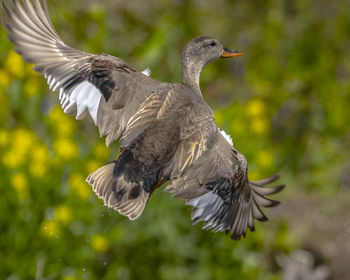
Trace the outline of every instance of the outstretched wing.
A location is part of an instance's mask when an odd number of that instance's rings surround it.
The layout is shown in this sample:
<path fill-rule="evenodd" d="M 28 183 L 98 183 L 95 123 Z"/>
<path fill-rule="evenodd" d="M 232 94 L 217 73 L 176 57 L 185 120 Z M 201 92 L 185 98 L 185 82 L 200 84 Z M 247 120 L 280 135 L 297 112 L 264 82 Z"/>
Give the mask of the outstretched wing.
<path fill-rule="evenodd" d="M 271 207 L 277 205 L 279 202 L 266 198 L 267 195 L 273 194 L 282 190 L 285 186 L 280 186 L 269 188 L 264 188 L 264 186 L 278 179 L 280 175 L 275 175 L 269 178 L 259 181 L 248 181 L 247 172 L 247 162 L 243 155 L 233 148 L 233 147 L 224 137 L 217 129 L 216 133 L 212 133 L 208 135 L 202 134 L 202 137 L 208 137 L 207 142 L 215 141 L 197 158 L 186 159 L 192 163 L 182 172 L 172 173 L 172 181 L 165 190 L 173 194 L 174 197 L 185 198 L 187 204 L 195 207 L 192 213 L 192 219 L 193 223 L 204 221 L 203 229 L 211 229 L 214 231 L 224 231 L 230 234 L 232 239 L 238 239 L 246 234 L 247 228 L 254 232 L 254 219 L 265 222 L 267 218 L 261 210 L 260 207 Z M 195 138 L 189 138 L 186 146 L 193 147 L 195 146 L 190 144 Z M 187 151 L 187 154 L 194 154 L 192 147 Z M 179 160 L 175 165 L 179 164 Z"/>
<path fill-rule="evenodd" d="M 48 13 L 46 1 L 33 0 L 33 4 L 31 0 L 13 0 L 11 1 L 3 1 L 3 6 L 6 16 L 3 20 L 3 24 L 9 31 L 8 39 L 16 45 L 16 50 L 27 62 L 35 64 L 34 70 L 44 75 L 50 87 L 53 91 L 59 90 L 59 97 L 61 105 L 66 113 L 77 111 L 76 119 L 81 119 L 89 113 L 99 129 L 101 137 L 107 135 L 106 141 L 107 145 L 122 136 L 129 120 L 133 116 L 140 106 L 161 83 L 137 71 L 118 58 L 107 55 L 96 55 L 83 52 L 70 47 L 61 41 L 53 26 Z"/>

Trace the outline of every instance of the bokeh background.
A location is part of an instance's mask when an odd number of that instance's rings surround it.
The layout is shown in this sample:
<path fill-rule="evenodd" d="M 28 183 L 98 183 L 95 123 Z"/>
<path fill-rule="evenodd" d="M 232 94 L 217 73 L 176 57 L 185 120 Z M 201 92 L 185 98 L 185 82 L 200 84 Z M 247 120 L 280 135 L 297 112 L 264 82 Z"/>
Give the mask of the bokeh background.
<path fill-rule="evenodd" d="M 154 78 L 172 82 L 181 82 L 180 59 L 182 47 L 190 39 L 199 35 L 210 35 L 220 40 L 226 47 L 242 51 L 244 55 L 236 59 L 215 61 L 206 67 L 201 76 L 201 85 L 204 98 L 213 108 L 218 125 L 232 136 L 235 146 L 248 158 L 250 179 L 257 179 L 282 171 L 280 182 L 287 185 L 286 191 L 274 197 L 284 203 L 277 208 L 266 212 L 271 220 L 267 223 L 257 223 L 256 231 L 237 243 L 221 233 L 213 234 L 190 224 L 190 207 L 160 190 L 154 193 L 142 217 L 132 222 L 103 206 L 85 182 L 86 175 L 117 156 L 118 142 L 107 150 L 91 120 L 78 121 L 64 114 L 58 105 L 58 96 L 50 92 L 43 78 L 37 74 L 15 53 L 3 27 L 0 28 L 0 279 L 7 279 L 179 279 L 350 279 L 350 24 L 350 2 L 343 0 L 289 0 L 247 1 L 156 0 L 146 1 L 113 0 L 95 1 L 90 0 L 74 1 L 49 1 L 49 10 L 57 31 L 69 46 L 94 53 L 108 53 L 119 57 L 140 70 L 150 67 Z"/>

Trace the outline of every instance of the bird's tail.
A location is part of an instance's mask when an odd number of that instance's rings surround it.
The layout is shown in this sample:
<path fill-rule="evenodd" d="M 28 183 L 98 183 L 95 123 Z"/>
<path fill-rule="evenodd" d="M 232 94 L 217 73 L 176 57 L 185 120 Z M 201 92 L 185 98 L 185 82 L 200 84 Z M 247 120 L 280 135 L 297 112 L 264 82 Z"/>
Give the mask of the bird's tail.
<path fill-rule="evenodd" d="M 88 176 L 86 180 L 92 187 L 97 196 L 103 200 L 105 205 L 117 211 L 122 215 L 126 216 L 131 220 L 137 219 L 142 213 L 148 201 L 150 194 L 142 187 L 142 183 L 133 181 L 127 181 L 123 175 L 117 175 L 117 161 L 113 161 L 95 171 Z"/>

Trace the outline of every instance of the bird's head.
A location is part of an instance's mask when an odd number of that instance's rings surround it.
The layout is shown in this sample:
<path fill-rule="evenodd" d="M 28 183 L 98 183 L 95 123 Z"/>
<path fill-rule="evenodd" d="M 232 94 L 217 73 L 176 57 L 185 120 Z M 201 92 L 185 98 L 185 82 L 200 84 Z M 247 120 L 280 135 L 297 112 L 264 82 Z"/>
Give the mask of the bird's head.
<path fill-rule="evenodd" d="M 218 58 L 231 58 L 243 55 L 238 51 L 225 48 L 219 41 L 213 38 L 206 36 L 201 36 L 193 39 L 186 44 L 183 50 L 182 58 L 184 63 L 191 64 L 195 64 L 201 67 L 203 67 L 210 62 Z"/>

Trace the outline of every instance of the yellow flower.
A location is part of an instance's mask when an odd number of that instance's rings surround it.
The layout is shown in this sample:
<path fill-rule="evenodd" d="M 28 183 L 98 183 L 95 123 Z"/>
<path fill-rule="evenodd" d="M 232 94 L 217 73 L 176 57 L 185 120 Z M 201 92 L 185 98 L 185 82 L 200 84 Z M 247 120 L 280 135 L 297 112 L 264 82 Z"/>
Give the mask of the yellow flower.
<path fill-rule="evenodd" d="M 81 175 L 76 173 L 71 175 L 68 180 L 71 188 L 75 193 L 83 199 L 87 199 L 91 194 L 91 190 L 90 186 L 86 183 L 85 178 Z"/>
<path fill-rule="evenodd" d="M 98 253 L 103 253 L 107 251 L 109 247 L 109 242 L 105 236 L 97 234 L 99 235 L 94 235 L 91 239 L 91 247 Z"/>
<path fill-rule="evenodd" d="M 34 177 L 39 178 L 43 178 L 47 172 L 48 168 L 48 165 L 42 162 L 34 162 L 30 164 L 29 169 L 30 174 Z"/>
<path fill-rule="evenodd" d="M 27 197 L 28 195 L 28 184 L 27 179 L 24 174 L 20 173 L 17 173 L 12 176 L 11 175 L 10 181 L 11 185 L 13 188 L 17 193 L 20 199 L 23 199 Z"/>
<path fill-rule="evenodd" d="M 2 159 L 4 165 L 10 168 L 17 168 L 25 164 L 29 159 L 30 152 L 33 150 L 38 140 L 37 136 L 33 133 L 23 128 L 18 128 L 11 132 L 3 131 L 0 132 L 0 146 L 9 145 L 8 149 L 4 153 Z"/>
<path fill-rule="evenodd" d="M 107 160 L 107 159 L 109 156 L 109 151 L 105 144 L 103 143 L 96 143 L 98 144 L 94 147 L 94 151 L 93 152 L 95 156 L 99 159 L 103 160 Z"/>
<path fill-rule="evenodd" d="M 257 98 L 252 98 L 246 106 L 246 110 L 247 114 L 254 117 L 257 116 L 262 115 L 265 111 L 265 105 L 263 101 L 261 99 Z"/>
<path fill-rule="evenodd" d="M 268 131 L 269 127 L 269 123 L 265 118 L 261 118 L 262 117 L 258 118 L 254 118 L 251 123 L 251 128 L 254 133 L 258 134 L 262 134 Z"/>
<path fill-rule="evenodd" d="M 41 76 L 36 72 L 35 72 L 33 68 L 34 68 L 35 65 L 33 64 L 27 64 L 26 62 L 25 66 L 27 74 L 27 76 L 37 77 Z"/>
<path fill-rule="evenodd" d="M 73 213 L 71 209 L 66 205 L 59 205 L 61 206 L 57 206 L 54 211 L 55 213 L 56 220 L 63 223 L 65 225 L 69 225 L 73 218 Z"/>
<path fill-rule="evenodd" d="M 54 150 L 57 155 L 64 160 L 68 160 L 66 161 L 73 159 L 77 157 L 79 152 L 77 144 L 67 139 L 58 139 L 60 140 L 56 140 L 53 145 Z"/>
<path fill-rule="evenodd" d="M 64 280 L 76 280 L 76 278 L 72 276 L 67 276 L 62 279 Z"/>
<path fill-rule="evenodd" d="M 4 87 L 7 87 L 11 82 L 11 78 L 8 74 L 4 69 L 0 69 L 0 85 Z"/>
<path fill-rule="evenodd" d="M 26 156 L 29 152 L 33 144 L 37 139 L 36 135 L 35 135 L 31 132 L 27 130 L 22 128 L 17 128 L 13 133 L 13 140 L 12 145 L 18 152 L 18 154 L 23 154 L 21 155 Z"/>
<path fill-rule="evenodd" d="M 67 116 L 59 106 L 57 106 L 49 113 L 49 118 L 51 122 L 54 126 L 60 136 L 69 136 L 73 134 L 76 128 L 76 122 L 71 118 Z"/>
<path fill-rule="evenodd" d="M 31 156 L 32 160 L 30 165 L 29 166 L 29 171 L 31 175 L 38 178 L 43 178 L 46 173 L 50 163 L 49 158 L 50 158 L 48 149 L 45 145 L 41 144 L 37 144 L 39 145 L 34 145 L 31 151 Z"/>
<path fill-rule="evenodd" d="M 0 133 L 0 147 L 3 147 L 8 145 L 10 140 L 10 136 L 8 131 L 6 130 L 1 130 Z"/>
<path fill-rule="evenodd" d="M 11 178 L 11 184 L 14 189 L 18 192 L 22 192 L 26 190 L 28 186 L 26 177 L 21 173 L 15 173 Z"/>
<path fill-rule="evenodd" d="M 37 94 L 39 94 L 38 93 L 40 89 L 40 83 L 38 79 L 36 78 L 30 78 L 24 83 L 23 90 L 24 92 L 27 97 L 31 97 Z"/>
<path fill-rule="evenodd" d="M 256 156 L 256 160 L 257 164 L 261 166 L 262 167 L 269 167 L 273 165 L 274 161 L 274 155 L 272 151 L 266 150 L 262 150 L 264 151 L 258 151 L 257 155 Z"/>
<path fill-rule="evenodd" d="M 3 157 L 3 161 L 4 165 L 10 168 L 16 168 L 23 165 L 28 160 L 28 156 L 33 144 L 37 140 L 36 136 L 27 130 L 22 128 L 17 128 L 13 133 L 9 135 L 11 144 L 10 149 L 5 153 Z"/>
<path fill-rule="evenodd" d="M 4 66 L 6 70 L 7 68 L 9 72 L 15 76 L 20 78 L 24 76 L 25 73 L 24 62 L 21 57 L 21 56 L 16 53 L 12 50 L 11 50 L 8 55 L 5 61 Z"/>
<path fill-rule="evenodd" d="M 62 136 L 71 136 L 74 132 L 76 128 L 76 124 L 74 120 L 67 118 L 63 121 L 57 124 L 56 128 L 59 135 Z"/>
<path fill-rule="evenodd" d="M 7 167 L 11 169 L 13 169 L 17 168 L 21 166 L 26 162 L 27 158 L 18 152 L 18 150 L 12 148 L 6 152 L 3 156 L 2 161 L 3 159 L 3 164 Z"/>
<path fill-rule="evenodd" d="M 50 119 L 54 124 L 59 121 L 63 118 L 65 117 L 65 116 L 61 108 L 62 107 L 56 106 L 50 111 L 49 116 Z"/>
<path fill-rule="evenodd" d="M 47 147 L 43 144 L 39 144 L 34 146 L 31 151 L 33 161 L 39 161 L 47 163 L 49 160 L 49 151 Z"/>
<path fill-rule="evenodd" d="M 223 112 L 218 111 L 214 113 L 214 117 L 216 122 L 218 126 L 222 125 L 224 121 L 224 117 L 222 113 Z"/>
<path fill-rule="evenodd" d="M 100 167 L 101 167 L 102 164 L 99 162 L 95 160 L 91 160 L 89 161 L 88 161 L 86 165 L 86 170 L 87 168 L 88 173 L 91 173 L 96 170 Z"/>
<path fill-rule="evenodd" d="M 41 227 L 41 232 L 48 237 L 55 237 L 59 234 L 60 230 L 60 226 L 59 225 L 56 221 L 52 220 L 46 220 L 46 219 L 42 222 Z"/>

